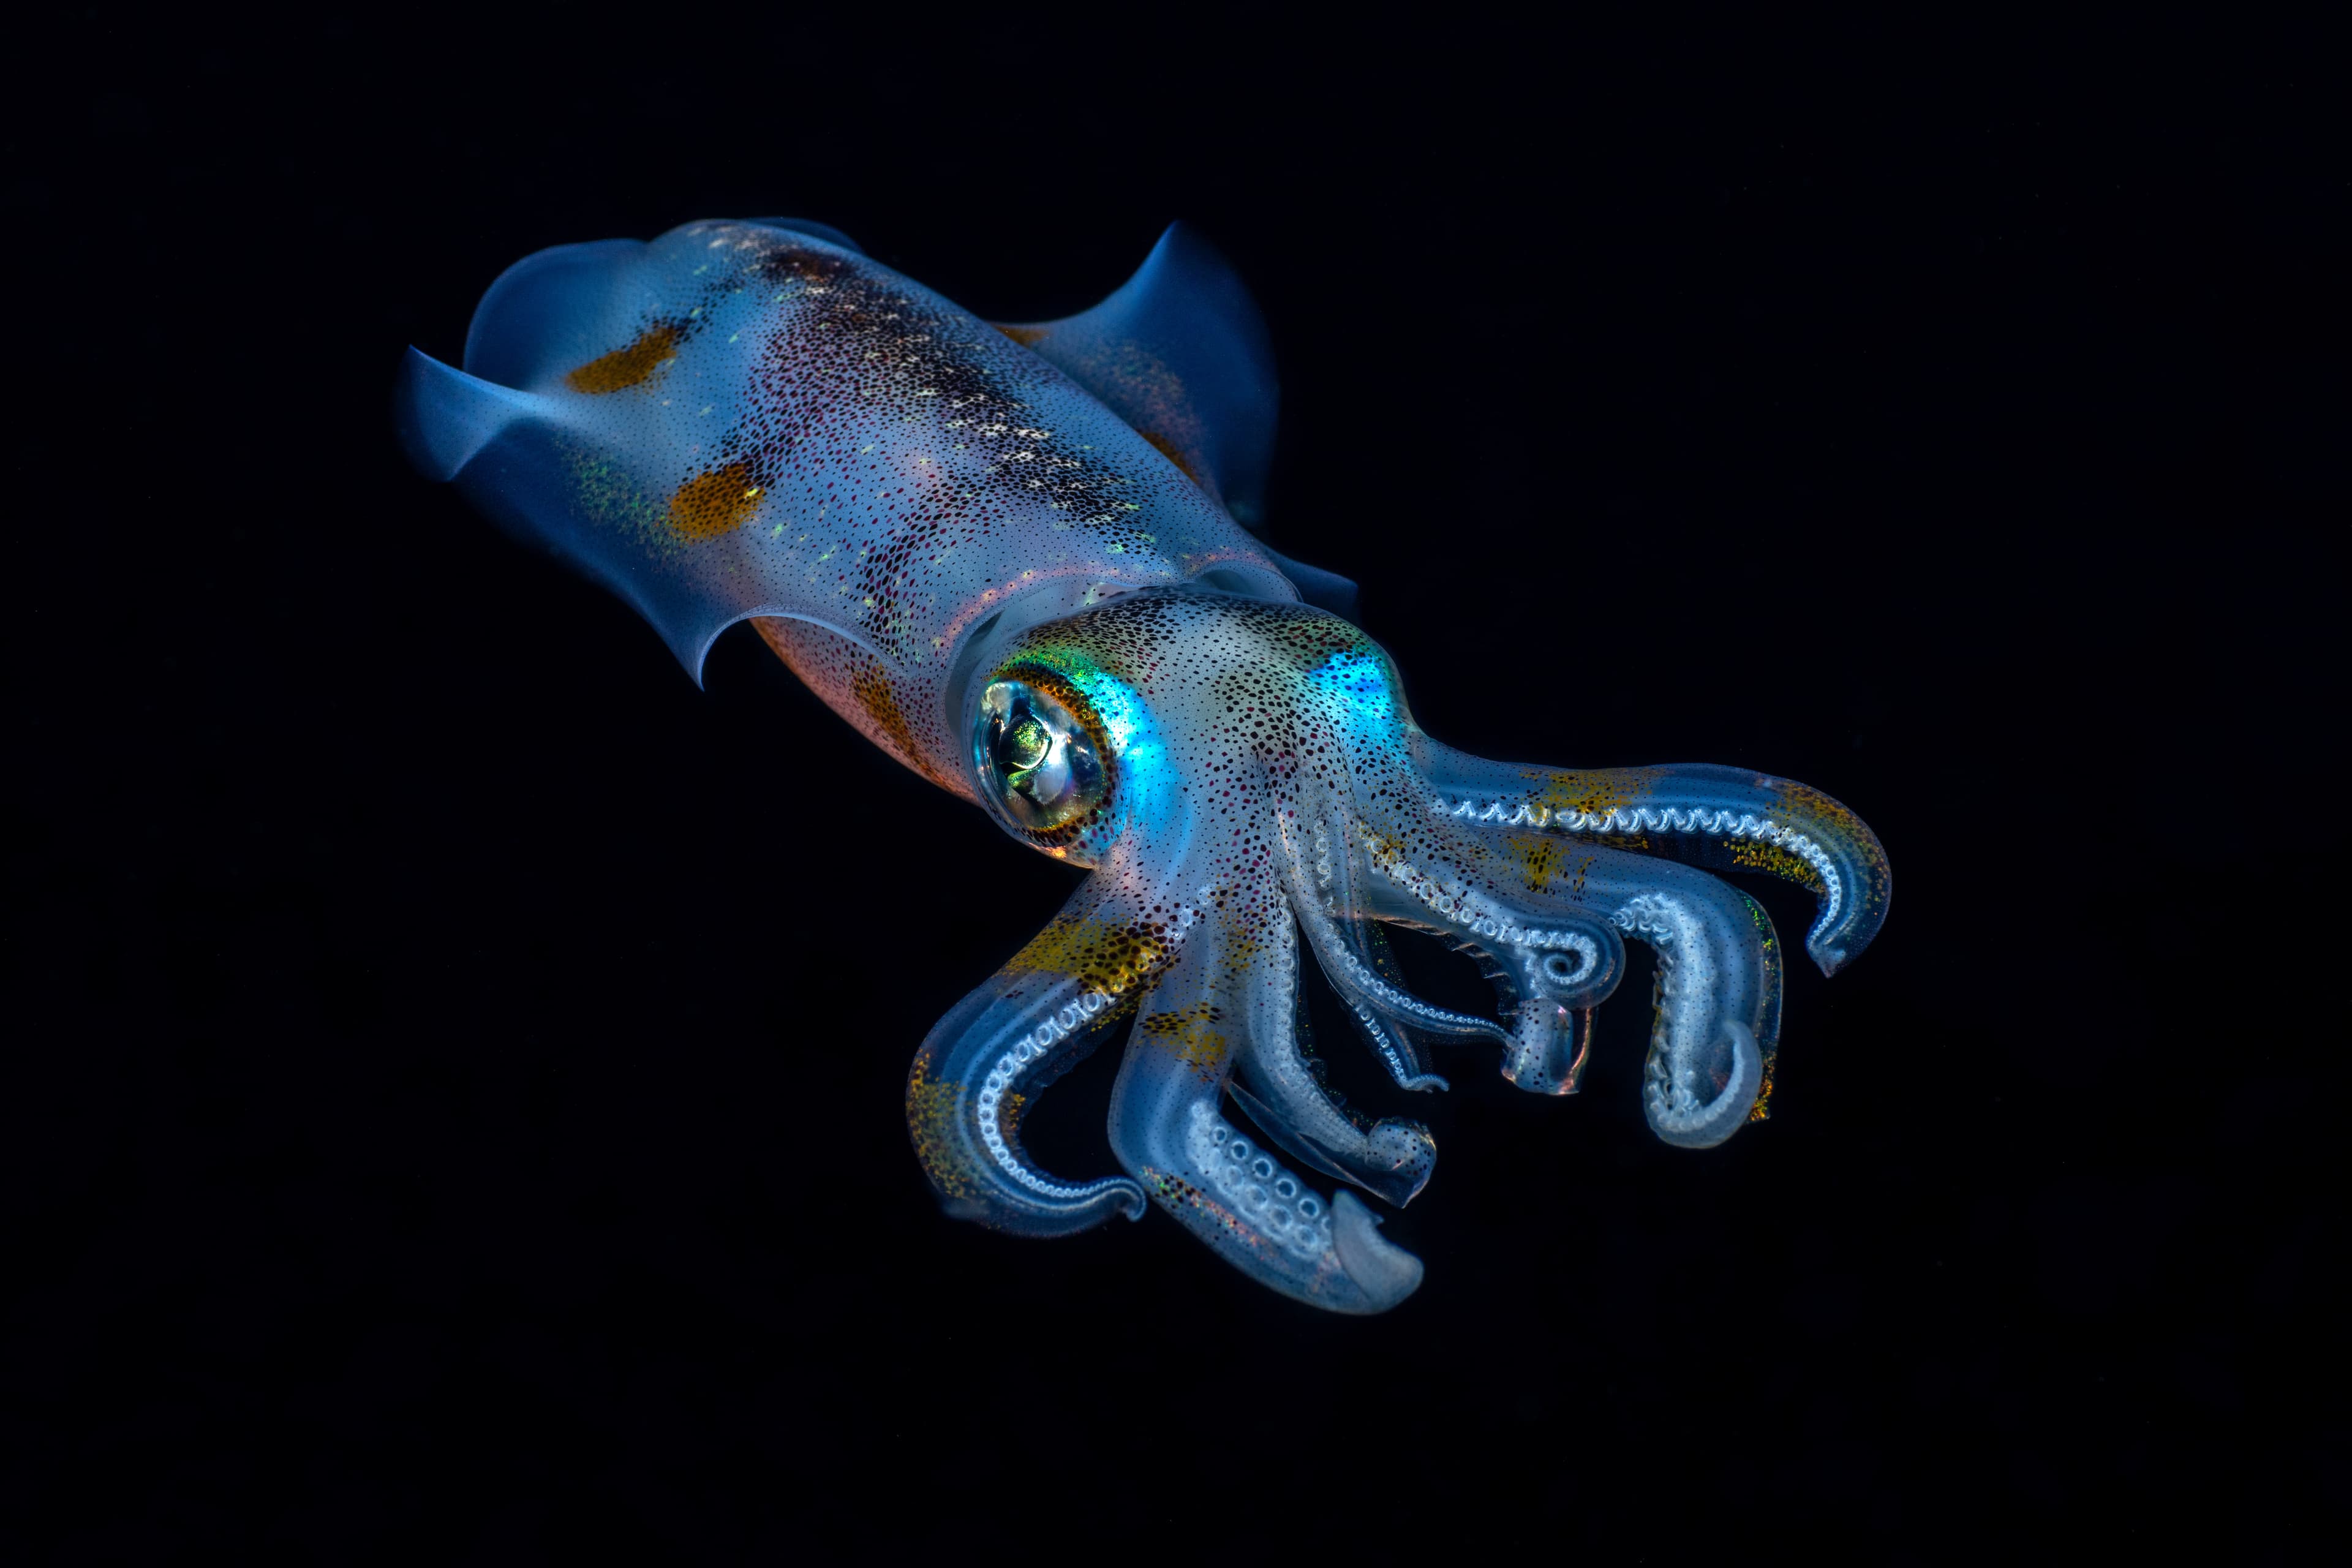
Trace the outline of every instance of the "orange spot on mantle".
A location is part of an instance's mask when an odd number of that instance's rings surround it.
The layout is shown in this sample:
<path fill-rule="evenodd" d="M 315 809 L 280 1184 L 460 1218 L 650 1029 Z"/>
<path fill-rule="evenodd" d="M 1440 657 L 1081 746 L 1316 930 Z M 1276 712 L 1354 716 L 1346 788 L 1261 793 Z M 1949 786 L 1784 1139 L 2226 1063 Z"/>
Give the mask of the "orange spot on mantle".
<path fill-rule="evenodd" d="M 573 390 L 593 395 L 608 394 L 639 384 L 650 377 L 675 352 L 679 335 L 672 326 L 655 326 L 628 345 L 594 359 L 567 374 L 564 380 Z"/>
<path fill-rule="evenodd" d="M 764 491 L 754 481 L 750 464 L 738 461 L 697 476 L 681 485 L 668 503 L 668 521 L 674 532 L 691 543 L 718 538 L 735 529 L 754 512 Z"/>
<path fill-rule="evenodd" d="M 907 764 L 938 782 L 929 764 L 892 687 L 885 666 L 869 660 L 852 676 L 851 689 L 871 722 Z"/>

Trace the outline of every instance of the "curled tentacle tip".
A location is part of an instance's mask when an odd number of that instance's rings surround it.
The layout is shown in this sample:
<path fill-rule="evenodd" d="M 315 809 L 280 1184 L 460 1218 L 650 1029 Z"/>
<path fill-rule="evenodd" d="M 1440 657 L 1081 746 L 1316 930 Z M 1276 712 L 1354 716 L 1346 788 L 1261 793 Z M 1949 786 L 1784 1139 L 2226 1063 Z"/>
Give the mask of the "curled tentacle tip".
<path fill-rule="evenodd" d="M 1104 1178 L 1048 1205 L 1039 1205 L 1034 1212 L 1008 1212 L 1001 1201 L 992 1202 L 991 1195 L 942 1195 L 940 1207 L 948 1217 L 976 1223 L 987 1228 L 1050 1236 L 1072 1234 L 1120 1216 L 1131 1222 L 1141 1221 L 1150 1205 L 1141 1185 L 1128 1178 Z"/>
<path fill-rule="evenodd" d="M 1729 1073 L 1720 1090 L 1703 1105 L 1685 1088 L 1665 1082 L 1654 1073 L 1644 1089 L 1644 1109 L 1653 1130 L 1662 1141 L 1679 1148 L 1706 1149 L 1724 1142 L 1745 1123 L 1762 1081 L 1762 1061 L 1751 1030 L 1738 1021 L 1726 1021 L 1722 1032 L 1731 1058 Z"/>
<path fill-rule="evenodd" d="M 1381 1220 L 1344 1187 L 1332 1199 L 1332 1242 L 1339 1259 L 1349 1278 L 1363 1294 L 1361 1303 L 1353 1310 L 1365 1313 L 1383 1312 L 1409 1297 L 1421 1282 L 1425 1269 L 1420 1258 L 1378 1236 Z"/>
<path fill-rule="evenodd" d="M 1423 1073 L 1401 1080 L 1401 1086 L 1408 1090 L 1419 1092 L 1444 1092 L 1450 1090 L 1450 1081 L 1440 1075 Z"/>

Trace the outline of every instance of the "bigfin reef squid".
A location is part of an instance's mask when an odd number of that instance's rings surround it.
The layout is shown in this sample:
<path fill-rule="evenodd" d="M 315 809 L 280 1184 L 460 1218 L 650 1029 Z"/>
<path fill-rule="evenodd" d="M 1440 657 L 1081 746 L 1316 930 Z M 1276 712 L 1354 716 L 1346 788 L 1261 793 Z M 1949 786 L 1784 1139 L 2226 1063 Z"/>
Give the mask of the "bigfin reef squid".
<path fill-rule="evenodd" d="M 1033 325 L 984 322 L 817 223 L 755 219 L 688 223 L 649 243 L 616 239 L 541 250 L 498 277 L 474 313 L 459 370 L 410 349 L 395 395 L 400 435 L 415 466 L 634 605 L 697 679 L 714 638 L 740 620 L 869 741 L 1034 848 L 1091 872 L 1050 924 L 940 1020 L 914 1056 L 905 1101 L 915 1152 L 950 1212 L 1011 1233 L 1059 1237 L 1157 1206 L 1235 1267 L 1286 1296 L 1340 1313 L 1382 1312 L 1417 1289 L 1422 1261 L 1382 1237 L 1370 1199 L 1402 1206 L 1431 1179 L 1436 1146 L 1422 1122 L 1346 1105 L 1301 1042 L 1301 952 L 1309 955 L 1400 1091 L 1442 1090 L 1432 1047 L 1489 1043 L 1510 1083 L 1539 1095 L 1573 1093 L 1587 1058 L 1592 1011 L 1619 982 L 1629 940 L 1654 952 L 1654 1017 L 1641 1093 L 1650 1127 L 1670 1144 L 1706 1149 L 1761 1114 L 1777 1050 L 1782 948 L 1762 908 L 1710 870 L 1776 873 L 1816 895 L 1806 952 L 1827 973 L 1858 956 L 1887 912 L 1891 872 L 1876 837 L 1850 809 L 1801 784 L 1699 763 L 1583 771 L 1491 763 L 1447 747 L 1413 723 L 1392 662 L 1354 623 L 1351 583 L 1277 555 L 1255 536 L 1273 437 L 1277 390 L 1265 327 L 1234 271 L 1192 230 L 1170 227 L 1133 278 L 1089 311 Z M 1038 1168 L 1020 1128 L 1040 1089 L 1126 1026 L 1108 1131 L 1120 1174 L 1079 1179 Z M 1437 933 L 1475 954 L 1499 997 L 1494 1016 L 1446 1010 L 1411 994 L 1382 931 L 1391 923 Z"/>

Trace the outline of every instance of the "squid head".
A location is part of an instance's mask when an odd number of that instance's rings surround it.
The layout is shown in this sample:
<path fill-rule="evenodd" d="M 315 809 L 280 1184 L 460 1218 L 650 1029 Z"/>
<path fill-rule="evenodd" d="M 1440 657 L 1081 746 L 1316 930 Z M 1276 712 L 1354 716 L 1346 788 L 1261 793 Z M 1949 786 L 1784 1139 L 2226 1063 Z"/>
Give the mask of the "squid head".
<path fill-rule="evenodd" d="M 1420 1263 L 1380 1237 L 1375 1215 L 1350 1188 L 1402 1206 L 1430 1179 L 1435 1147 L 1419 1121 L 1364 1114 L 1328 1091 L 1297 1033 L 1302 961 L 1317 963 L 1402 1091 L 1444 1088 L 1423 1064 L 1433 1045 L 1487 1042 L 1511 1081 L 1536 1093 L 1572 1093 L 1583 1066 L 1591 1013 L 1619 981 L 1628 938 L 1654 950 L 1657 996 L 1643 1100 L 1652 1128 L 1668 1142 L 1700 1149 L 1724 1141 L 1759 1110 L 1778 1038 L 1781 949 L 1762 908 L 1700 867 L 1770 870 L 1809 886 L 1821 900 L 1807 946 L 1827 970 L 1867 942 L 1886 907 L 1886 864 L 1867 827 L 1829 798 L 1776 778 L 1699 765 L 1582 773 L 1487 763 L 1435 743 L 1412 722 L 1388 658 L 1354 626 L 1323 610 L 1187 586 L 1135 593 L 1016 636 L 991 653 L 964 699 L 974 789 L 1005 830 L 1039 850 L 1091 868 L 1089 879 L 1049 928 L 935 1030 L 918 1058 L 908 1105 L 924 1164 L 955 1211 L 1012 1231 L 1059 1235 L 1155 1203 L 1230 1261 L 1287 1295 L 1345 1312 L 1384 1310 L 1419 1283 Z M 1022 1151 L 1019 1122 L 1038 1091 L 1133 1015 L 1113 1102 L 1109 1141 L 1126 1175 L 1076 1184 L 1037 1170 Z M 1438 933 L 1477 954 L 1501 1001 L 1496 1017 L 1462 1015 L 1418 1000 L 1404 988 L 1380 931 L 1389 922 Z"/>

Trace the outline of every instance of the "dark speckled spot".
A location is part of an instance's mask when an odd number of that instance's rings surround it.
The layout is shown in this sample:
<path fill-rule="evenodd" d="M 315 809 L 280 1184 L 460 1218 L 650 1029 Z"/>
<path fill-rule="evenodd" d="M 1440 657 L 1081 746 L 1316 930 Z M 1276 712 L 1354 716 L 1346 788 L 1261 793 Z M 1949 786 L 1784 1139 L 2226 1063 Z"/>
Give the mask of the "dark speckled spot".
<path fill-rule="evenodd" d="M 788 246 L 765 254 L 757 264 L 761 275 L 772 279 L 813 281 L 835 279 L 848 269 L 841 258 Z"/>

